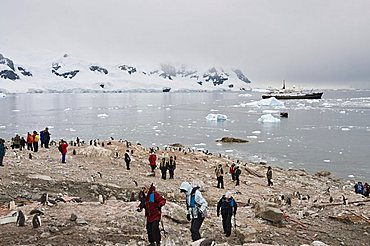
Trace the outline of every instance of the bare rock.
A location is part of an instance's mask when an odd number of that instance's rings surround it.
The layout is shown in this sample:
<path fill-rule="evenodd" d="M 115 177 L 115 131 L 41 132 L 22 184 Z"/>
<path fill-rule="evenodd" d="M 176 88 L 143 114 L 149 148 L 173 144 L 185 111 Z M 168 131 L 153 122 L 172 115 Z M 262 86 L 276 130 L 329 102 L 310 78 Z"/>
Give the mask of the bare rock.
<path fill-rule="evenodd" d="M 316 173 L 315 172 L 315 176 L 322 177 L 326 177 L 331 175 L 332 174 L 328 171 L 320 171 Z"/>
<path fill-rule="evenodd" d="M 231 143 L 245 143 L 250 141 L 242 139 L 230 137 L 224 137 L 220 140 L 216 140 L 216 142 Z"/>

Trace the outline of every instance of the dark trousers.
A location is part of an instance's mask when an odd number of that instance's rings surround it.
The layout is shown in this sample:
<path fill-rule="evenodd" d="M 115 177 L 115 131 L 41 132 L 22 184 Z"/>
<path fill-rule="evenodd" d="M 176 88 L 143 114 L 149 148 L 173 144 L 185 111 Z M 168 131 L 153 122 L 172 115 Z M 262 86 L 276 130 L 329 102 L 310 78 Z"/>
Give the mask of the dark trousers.
<path fill-rule="evenodd" d="M 236 186 L 240 185 L 239 175 L 238 177 L 236 174 L 235 178 L 236 182 Z"/>
<path fill-rule="evenodd" d="M 174 177 L 174 170 L 171 170 L 170 168 L 169 173 L 170 177 L 168 178 L 173 179 Z"/>
<path fill-rule="evenodd" d="M 153 171 L 154 173 L 154 171 L 156 167 L 156 165 L 150 165 L 152 173 Z"/>
<path fill-rule="evenodd" d="M 67 154 L 62 154 L 62 163 L 66 163 L 65 159 L 66 155 Z"/>
<path fill-rule="evenodd" d="M 231 235 L 231 231 L 232 227 L 231 220 L 232 217 L 231 214 L 224 214 L 226 215 L 222 215 L 222 219 L 224 234 L 225 234 L 227 238 L 228 237 Z"/>
<path fill-rule="evenodd" d="M 33 151 L 33 144 L 31 143 L 27 143 L 27 149 Z"/>
<path fill-rule="evenodd" d="M 38 152 L 38 142 L 33 142 L 33 150 L 34 152 Z"/>
<path fill-rule="evenodd" d="M 126 166 L 127 170 L 130 170 L 130 161 L 124 161 L 126 162 Z"/>
<path fill-rule="evenodd" d="M 235 181 L 236 180 L 235 175 L 235 173 L 231 173 L 232 180 Z"/>
<path fill-rule="evenodd" d="M 190 228 L 191 233 L 191 237 L 193 241 L 199 240 L 201 237 L 200 233 L 199 231 L 202 224 L 204 220 L 204 218 L 193 218 L 191 222 L 191 230 Z"/>
<path fill-rule="evenodd" d="M 49 148 L 49 141 L 45 141 L 44 144 L 45 148 Z"/>
<path fill-rule="evenodd" d="M 267 179 L 268 183 L 268 186 L 272 186 L 273 184 L 274 183 L 270 180 L 272 179 Z"/>
<path fill-rule="evenodd" d="M 146 227 L 147 231 L 148 237 L 149 242 L 152 243 L 157 242 L 155 243 L 160 244 L 161 238 L 159 226 L 159 220 L 155 220 L 157 221 L 149 222 L 147 221 Z"/>
<path fill-rule="evenodd" d="M 166 174 L 167 170 L 163 169 L 161 169 L 162 179 L 166 180 Z"/>
<path fill-rule="evenodd" d="M 221 188 L 224 189 L 224 187 L 223 176 L 219 176 L 221 177 L 217 177 L 217 182 L 218 180 L 217 187 L 217 188 Z"/>
<path fill-rule="evenodd" d="M 0 166 L 3 166 L 3 160 L 4 156 L 0 156 Z"/>

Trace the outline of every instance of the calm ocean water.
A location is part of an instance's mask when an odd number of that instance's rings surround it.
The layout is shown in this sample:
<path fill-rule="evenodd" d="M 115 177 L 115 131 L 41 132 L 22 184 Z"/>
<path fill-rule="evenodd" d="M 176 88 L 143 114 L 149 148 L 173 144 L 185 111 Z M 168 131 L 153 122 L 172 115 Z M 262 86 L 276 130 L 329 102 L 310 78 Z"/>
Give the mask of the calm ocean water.
<path fill-rule="evenodd" d="M 53 139 L 74 139 L 78 136 L 85 140 L 97 138 L 106 139 L 112 136 L 116 139 L 126 139 L 146 145 L 163 145 L 177 143 L 192 147 L 229 155 L 236 159 L 247 161 L 267 161 L 270 165 L 283 167 L 304 168 L 311 173 L 321 170 L 330 170 L 336 177 L 349 178 L 353 175 L 355 180 L 370 180 L 370 91 L 325 91 L 322 100 L 298 100 L 284 101 L 285 109 L 276 109 L 268 107 L 245 106 L 248 102 L 261 100 L 261 93 L 256 92 L 234 93 L 134 93 L 112 94 L 18 94 L 0 98 L 0 138 L 9 139 L 17 133 L 24 135 L 29 131 L 39 131 L 49 126 Z M 272 110 L 277 116 L 279 112 L 289 112 L 289 118 L 281 119 L 281 123 L 261 123 L 257 121 L 261 115 Z M 228 136 L 247 139 L 251 142 L 244 144 L 219 144 L 215 140 Z M 229 120 L 218 122 L 204 119 L 210 113 L 225 114 Z"/>

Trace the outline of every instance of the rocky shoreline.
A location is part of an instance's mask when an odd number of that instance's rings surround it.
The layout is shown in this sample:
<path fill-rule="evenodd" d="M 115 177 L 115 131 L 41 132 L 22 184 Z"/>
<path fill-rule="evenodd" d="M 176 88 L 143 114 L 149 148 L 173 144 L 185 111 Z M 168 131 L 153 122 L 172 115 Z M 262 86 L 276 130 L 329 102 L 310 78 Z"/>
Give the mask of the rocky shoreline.
<path fill-rule="evenodd" d="M 369 245 L 370 231 L 370 199 L 354 193 L 354 182 L 334 178 L 328 173 L 323 172 L 312 175 L 302 170 L 273 168 L 274 186 L 268 187 L 265 175 L 266 165 L 258 163 L 238 163 L 242 171 L 240 186 L 236 186 L 228 173 L 224 175 L 225 189 L 217 189 L 214 168 L 221 163 L 226 173 L 233 161 L 226 157 L 203 152 L 192 151 L 179 145 L 156 151 L 157 157 L 166 156 L 176 156 L 177 167 L 174 179 L 161 180 L 159 169 L 154 177 L 149 175 L 149 148 L 135 143 L 128 147 L 124 141 L 105 141 L 95 145 L 69 146 L 66 164 L 60 164 L 60 154 L 56 146 L 52 146 L 48 149 L 41 148 L 37 154 L 26 150 L 8 150 L 4 159 L 5 166 L 0 169 L 0 227 L 1 245 L 147 245 L 144 214 L 136 211 L 138 193 L 143 184 L 155 183 L 158 191 L 168 200 L 163 209 L 163 223 L 166 237 L 162 236 L 163 245 L 187 245 L 191 243 L 189 228 L 190 224 L 186 219 L 184 196 L 177 189 L 183 180 L 199 185 L 209 205 L 209 214 L 201 229 L 202 237 L 211 239 L 218 245 Z M 231 191 L 239 206 L 236 218 L 236 229 L 229 238 L 223 237 L 221 219 L 216 216 L 216 206 L 219 199 L 227 190 Z M 27 215 L 26 227 L 19 227 L 14 223 L 1 223 L 7 219 L 11 220 L 11 213 L 20 209 Z M 34 207 L 43 211 L 42 226 L 36 229 L 32 229 L 30 212 Z M 38 200 L 45 191 L 52 200 L 60 196 L 66 201 L 42 206 Z M 128 148 L 132 152 L 131 170 L 126 170 L 122 156 Z M 98 200 L 100 194 L 108 200 L 102 205 Z M 9 204 L 15 200 L 15 207 L 9 208 Z M 31 152 L 32 159 L 28 159 Z M 72 154 L 75 149 L 76 155 Z"/>

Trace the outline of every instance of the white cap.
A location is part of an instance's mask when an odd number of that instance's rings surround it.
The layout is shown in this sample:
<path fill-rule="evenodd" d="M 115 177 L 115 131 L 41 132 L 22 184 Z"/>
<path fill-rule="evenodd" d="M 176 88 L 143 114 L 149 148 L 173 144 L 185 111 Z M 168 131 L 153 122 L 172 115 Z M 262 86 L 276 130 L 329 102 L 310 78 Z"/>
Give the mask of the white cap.
<path fill-rule="evenodd" d="M 233 194 L 229 191 L 227 191 L 225 196 L 226 198 L 230 198 L 232 195 Z"/>

